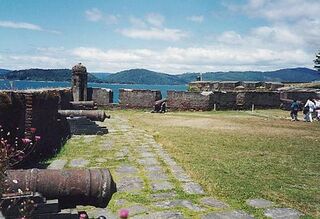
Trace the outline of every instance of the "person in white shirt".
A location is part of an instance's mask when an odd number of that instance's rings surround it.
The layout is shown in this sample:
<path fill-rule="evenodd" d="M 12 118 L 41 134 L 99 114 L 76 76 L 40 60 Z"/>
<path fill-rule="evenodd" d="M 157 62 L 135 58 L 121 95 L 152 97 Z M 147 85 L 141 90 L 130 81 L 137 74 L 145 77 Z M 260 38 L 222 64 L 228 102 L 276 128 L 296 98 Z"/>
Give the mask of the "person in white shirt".
<path fill-rule="evenodd" d="M 312 99 L 313 98 L 308 98 L 308 99 L 305 105 L 304 106 L 305 110 L 304 111 L 305 116 L 304 118 L 306 122 L 312 122 L 312 115 L 316 107 L 315 108 L 315 104 Z"/>
<path fill-rule="evenodd" d="M 318 100 L 315 100 L 315 105 L 316 117 L 319 122 L 320 120 L 320 99 L 316 99 Z"/>

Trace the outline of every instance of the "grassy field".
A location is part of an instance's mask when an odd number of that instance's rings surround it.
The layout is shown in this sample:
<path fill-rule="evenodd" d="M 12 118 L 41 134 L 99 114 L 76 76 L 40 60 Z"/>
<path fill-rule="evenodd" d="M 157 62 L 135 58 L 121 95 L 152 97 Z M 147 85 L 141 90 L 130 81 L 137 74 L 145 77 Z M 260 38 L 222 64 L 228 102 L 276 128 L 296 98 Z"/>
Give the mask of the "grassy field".
<path fill-rule="evenodd" d="M 174 112 L 163 114 L 153 114 L 141 111 L 115 111 L 111 113 L 127 117 L 132 125 L 146 130 L 154 136 L 172 156 L 176 161 L 180 163 L 192 177 L 202 185 L 209 194 L 225 201 L 233 207 L 242 209 L 262 217 L 262 211 L 248 207 L 244 202 L 250 198 L 264 198 L 275 202 L 277 206 L 292 207 L 306 214 L 306 218 L 320 218 L 320 123 L 291 122 L 288 116 L 288 112 L 277 110 L 261 110 L 253 112 L 235 111 L 211 112 Z"/>

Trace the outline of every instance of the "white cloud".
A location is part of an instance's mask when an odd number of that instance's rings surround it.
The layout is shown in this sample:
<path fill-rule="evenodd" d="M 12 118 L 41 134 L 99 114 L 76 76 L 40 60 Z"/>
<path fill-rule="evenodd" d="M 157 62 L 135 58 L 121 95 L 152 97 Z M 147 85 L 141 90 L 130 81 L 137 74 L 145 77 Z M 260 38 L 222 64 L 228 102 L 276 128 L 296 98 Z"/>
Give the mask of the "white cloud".
<path fill-rule="evenodd" d="M 151 27 L 152 28 L 144 29 L 130 28 L 126 29 L 122 29 L 118 30 L 118 32 L 127 37 L 138 39 L 149 40 L 156 40 L 173 41 L 177 41 L 187 36 L 187 33 L 184 32 L 178 29 L 163 28 Z"/>
<path fill-rule="evenodd" d="M 162 26 L 165 20 L 164 16 L 160 15 L 162 14 L 151 13 L 146 16 L 146 21 L 153 26 L 160 27 Z"/>
<path fill-rule="evenodd" d="M 60 32 L 55 30 L 49 30 L 45 29 L 38 25 L 30 23 L 24 22 L 5 21 L 1 21 L 0 19 L 0 27 L 16 29 L 23 29 L 37 31 L 50 32 L 48 33 L 60 34 Z"/>
<path fill-rule="evenodd" d="M 296 21 L 300 19 L 312 19 L 319 15 L 320 7 L 320 2 L 317 0 L 248 0 L 245 5 L 230 4 L 226 6 L 233 11 L 242 11 L 251 16 L 265 18 L 272 21 L 280 21 L 287 20 Z"/>
<path fill-rule="evenodd" d="M 204 16 L 194 16 L 196 15 L 188 17 L 187 16 L 187 20 L 198 23 L 202 23 L 204 20 Z"/>
<path fill-rule="evenodd" d="M 113 24 L 117 24 L 119 20 L 120 16 L 118 15 L 109 14 L 105 15 L 98 9 L 96 8 L 91 8 L 93 9 L 86 10 L 85 13 L 86 18 L 90 21 L 95 22 L 100 22 L 100 21 L 104 22 L 109 25 Z"/>
<path fill-rule="evenodd" d="M 85 11 L 86 18 L 90 21 L 96 22 L 101 20 L 103 16 L 100 10 L 96 8 L 93 8 Z"/>
<path fill-rule="evenodd" d="M 145 20 L 134 17 L 130 17 L 129 20 L 131 27 L 119 29 L 115 30 L 124 36 L 131 38 L 137 39 L 148 40 L 153 40 L 174 41 L 178 41 L 188 36 L 189 34 L 179 29 L 169 28 L 163 26 L 165 19 L 162 15 L 153 13 L 149 13 L 151 14 L 147 14 Z"/>

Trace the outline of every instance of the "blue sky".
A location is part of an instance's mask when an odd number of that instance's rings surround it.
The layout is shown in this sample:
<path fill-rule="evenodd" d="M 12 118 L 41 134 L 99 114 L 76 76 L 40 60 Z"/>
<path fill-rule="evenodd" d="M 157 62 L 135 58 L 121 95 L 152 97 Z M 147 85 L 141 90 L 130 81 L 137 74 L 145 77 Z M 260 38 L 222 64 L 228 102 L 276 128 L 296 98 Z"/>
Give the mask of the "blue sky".
<path fill-rule="evenodd" d="M 320 49 L 320 19 L 319 15 L 320 7 L 320 0 L 228 0 L 95 0 L 0 0 L 0 68 L 14 69 L 35 68 L 71 68 L 75 63 L 82 62 L 92 72 L 115 72 L 132 68 L 145 68 L 157 71 L 171 73 L 242 70 L 273 70 L 281 68 L 303 66 L 312 68 L 315 53 Z"/>

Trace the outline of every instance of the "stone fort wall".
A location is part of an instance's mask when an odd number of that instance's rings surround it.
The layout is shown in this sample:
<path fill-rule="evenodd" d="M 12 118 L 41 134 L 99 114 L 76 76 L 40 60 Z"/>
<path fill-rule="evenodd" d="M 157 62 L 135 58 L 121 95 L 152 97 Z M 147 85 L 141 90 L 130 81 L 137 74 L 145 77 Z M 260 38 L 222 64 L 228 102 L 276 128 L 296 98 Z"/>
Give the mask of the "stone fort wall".
<path fill-rule="evenodd" d="M 119 106 L 122 108 L 153 108 L 155 101 L 163 99 L 162 98 L 161 91 L 157 90 L 142 90 L 124 89 L 120 89 L 119 92 Z"/>

